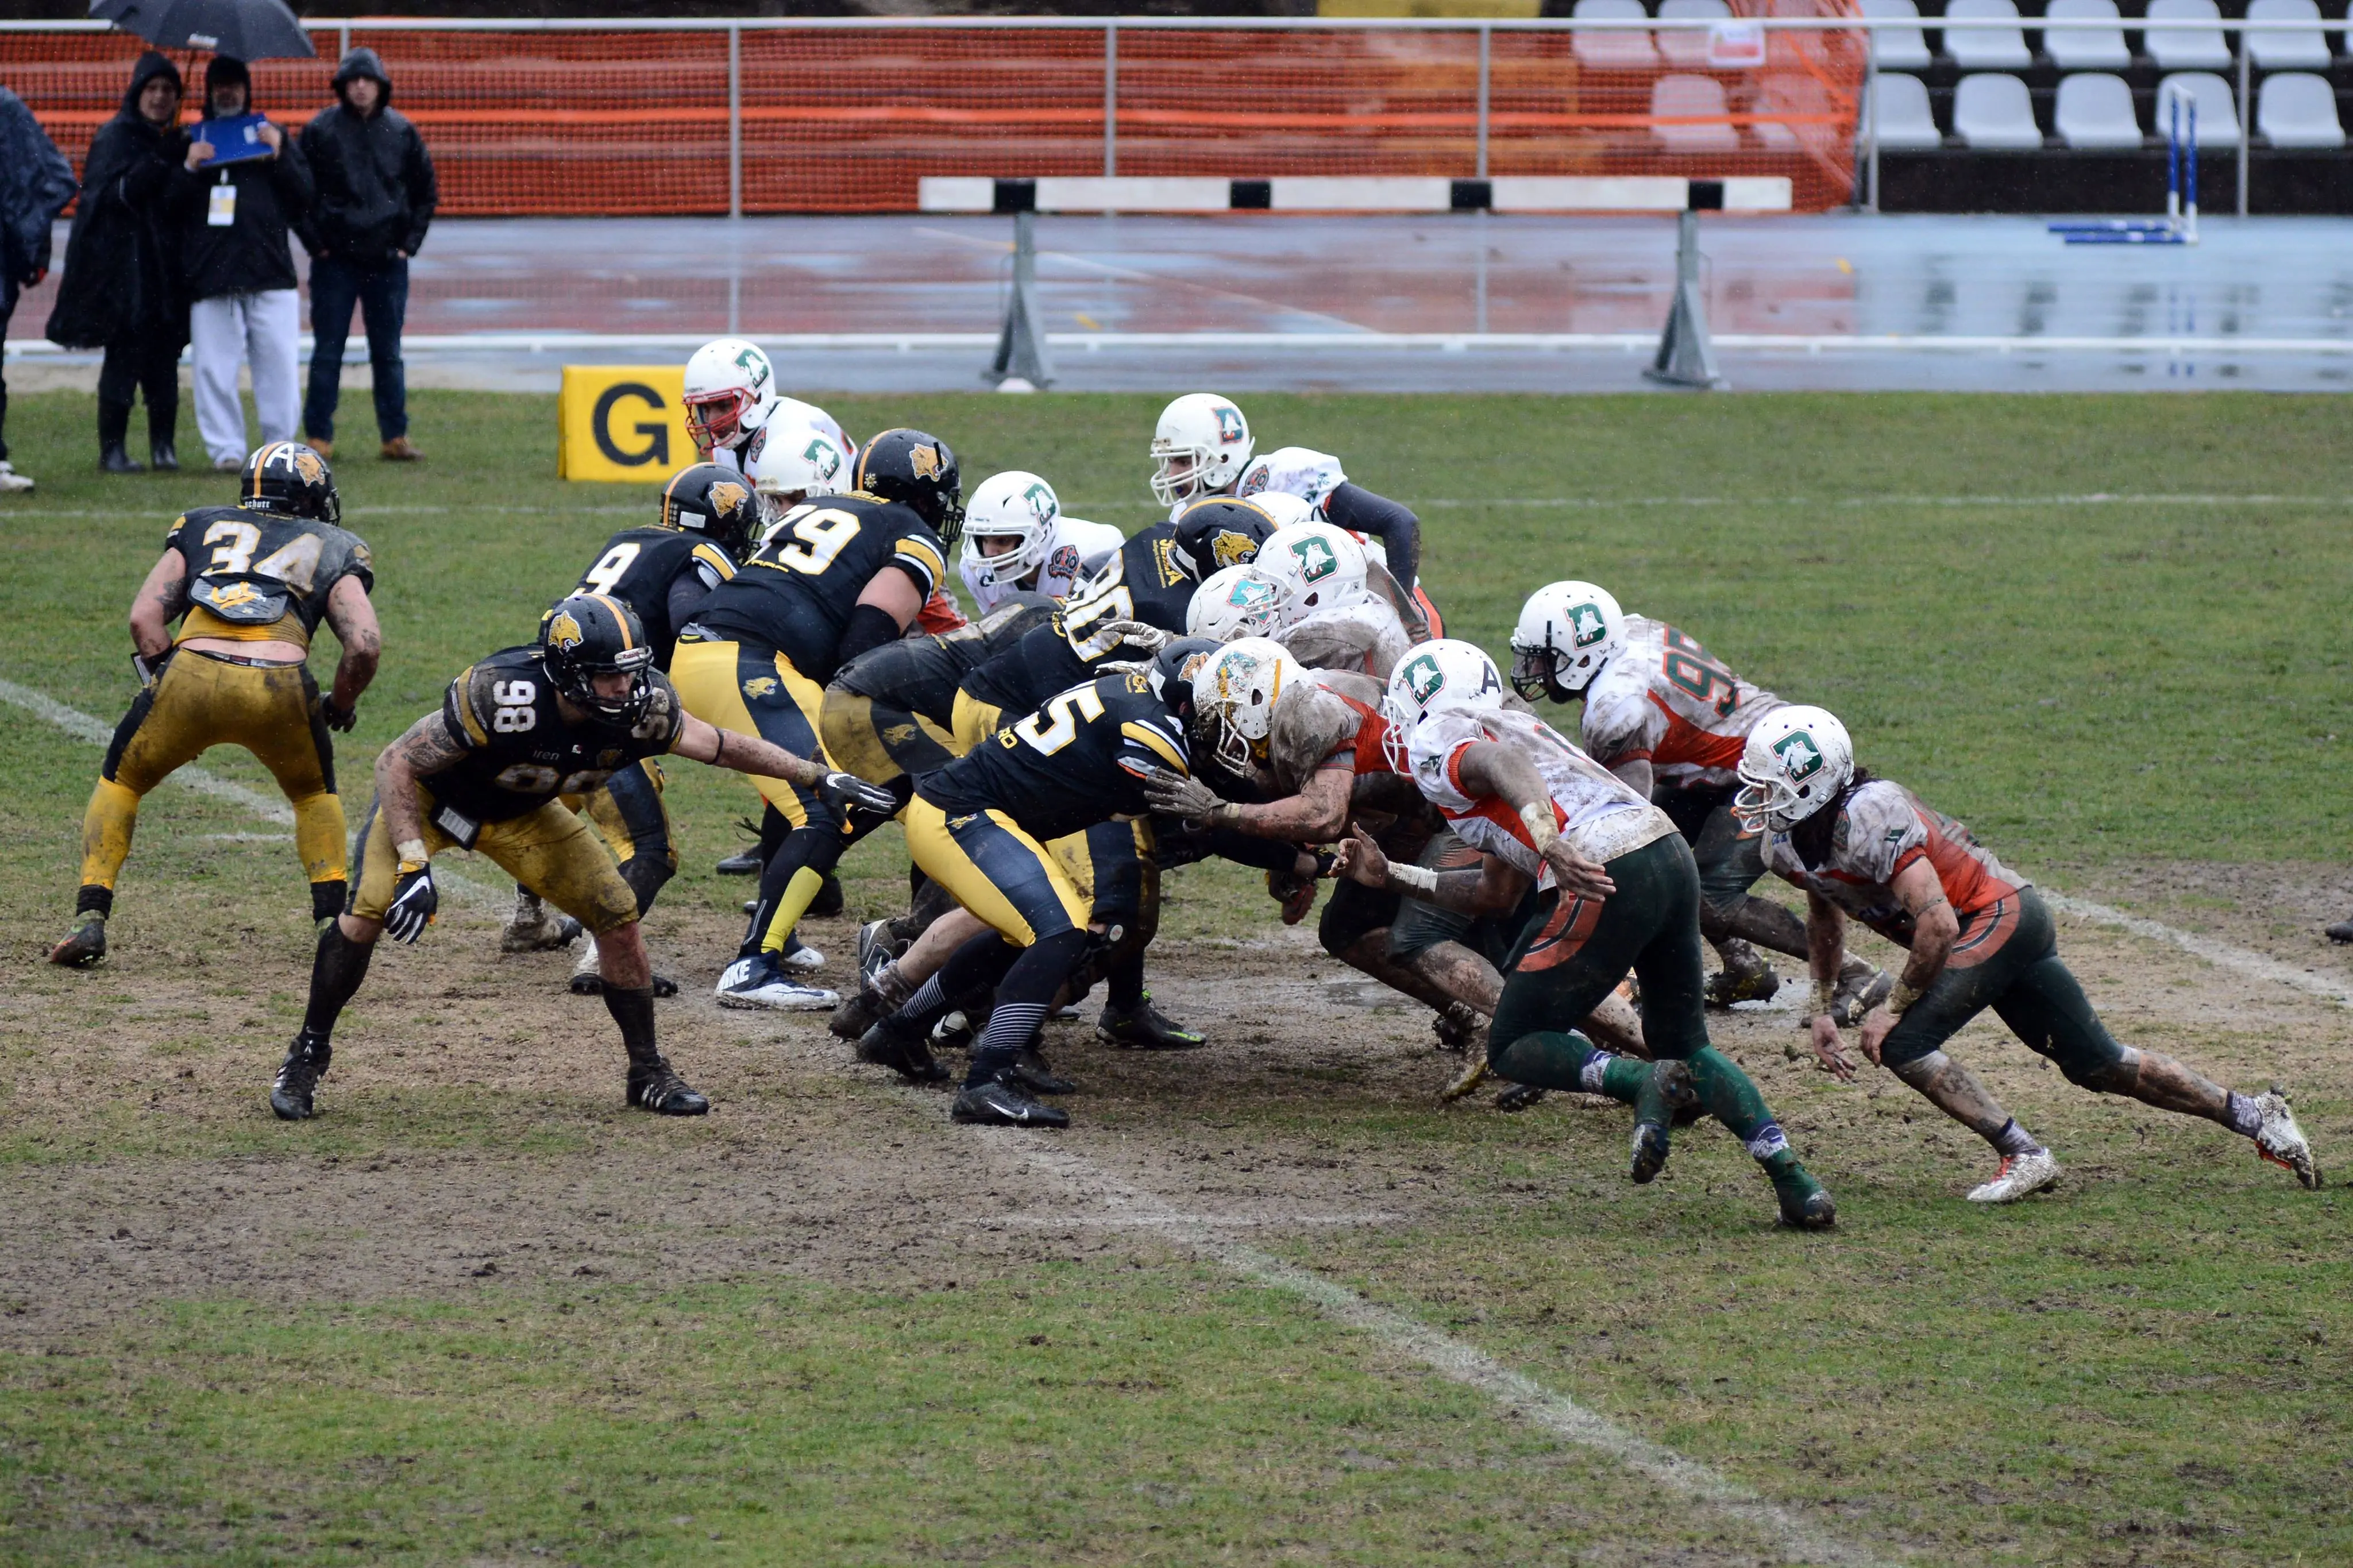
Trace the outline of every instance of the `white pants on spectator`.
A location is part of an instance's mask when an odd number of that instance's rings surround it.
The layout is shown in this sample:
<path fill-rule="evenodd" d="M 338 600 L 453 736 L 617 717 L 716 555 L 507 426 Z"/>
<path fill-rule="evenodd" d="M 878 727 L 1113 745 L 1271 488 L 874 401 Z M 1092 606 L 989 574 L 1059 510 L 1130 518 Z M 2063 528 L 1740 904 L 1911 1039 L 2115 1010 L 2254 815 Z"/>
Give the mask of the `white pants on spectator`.
<path fill-rule="evenodd" d="M 199 433 L 213 463 L 242 462 L 248 453 L 245 420 L 238 392 L 239 361 L 249 363 L 255 405 L 264 443 L 293 438 L 299 416 L 298 359 L 301 316 L 298 290 L 288 289 L 234 293 L 196 300 L 191 310 L 194 395 Z"/>

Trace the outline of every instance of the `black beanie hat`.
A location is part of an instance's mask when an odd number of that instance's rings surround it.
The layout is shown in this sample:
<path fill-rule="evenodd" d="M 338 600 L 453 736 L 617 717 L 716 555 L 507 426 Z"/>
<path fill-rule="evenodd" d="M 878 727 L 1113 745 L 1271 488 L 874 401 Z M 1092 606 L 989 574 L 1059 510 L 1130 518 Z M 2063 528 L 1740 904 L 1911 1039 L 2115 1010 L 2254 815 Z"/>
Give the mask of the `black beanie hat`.
<path fill-rule="evenodd" d="M 242 85 L 251 92 L 251 79 L 248 68 L 243 61 L 225 55 L 216 55 L 207 63 L 205 79 L 207 96 L 219 86 L 229 84 Z"/>

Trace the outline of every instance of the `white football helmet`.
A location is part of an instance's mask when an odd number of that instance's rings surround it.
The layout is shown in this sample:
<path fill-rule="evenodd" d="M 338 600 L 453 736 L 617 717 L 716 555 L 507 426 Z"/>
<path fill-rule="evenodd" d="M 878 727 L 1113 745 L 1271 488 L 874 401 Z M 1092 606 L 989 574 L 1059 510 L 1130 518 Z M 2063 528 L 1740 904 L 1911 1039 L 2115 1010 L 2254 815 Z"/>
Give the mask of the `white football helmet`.
<path fill-rule="evenodd" d="M 1492 659 L 1478 646 L 1460 639 L 1440 638 L 1416 645 L 1396 664 L 1383 699 L 1382 710 L 1390 726 L 1385 743 L 1394 766 L 1404 772 L 1405 738 L 1413 727 L 1432 715 L 1457 712 L 1475 714 L 1500 711 L 1504 694 L 1503 681 Z"/>
<path fill-rule="evenodd" d="M 1255 458 L 1245 468 L 1235 493 L 1255 499 L 1272 494 L 1290 494 L 1319 510 L 1332 490 L 1347 480 L 1337 457 L 1303 447 L 1282 447 Z"/>
<path fill-rule="evenodd" d="M 1614 595 L 1593 584 L 1575 580 L 1551 583 L 1536 590 L 1524 605 L 1509 642 L 1514 651 L 1513 686 L 1521 697 L 1533 701 L 1543 696 L 1565 703 L 1586 690 L 1606 665 L 1627 647 L 1626 617 Z"/>
<path fill-rule="evenodd" d="M 1314 613 L 1356 605 L 1368 597 L 1366 554 L 1353 534 L 1328 522 L 1308 521 L 1279 529 L 1260 549 L 1255 567 L 1278 588 L 1282 625 L 1291 625 Z"/>
<path fill-rule="evenodd" d="M 1794 704 L 1775 710 L 1759 721 L 1747 736 L 1736 771 L 1744 784 L 1730 809 L 1746 826 L 1760 825 L 1771 831 L 1785 833 L 1837 798 L 1854 775 L 1852 739 L 1841 721 L 1823 708 Z"/>
<path fill-rule="evenodd" d="M 1169 507 L 1198 496 L 1226 491 L 1235 484 L 1250 458 L 1254 444 L 1246 420 L 1234 402 L 1215 394 L 1198 393 L 1182 395 L 1167 405 L 1158 420 L 1150 450 L 1155 465 L 1151 483 L 1152 495 L 1162 504 Z"/>
<path fill-rule="evenodd" d="M 1264 743 L 1271 733 L 1273 706 L 1285 689 L 1306 679 L 1304 669 L 1279 643 L 1254 636 L 1232 642 L 1204 666 L 1194 679 L 1195 724 L 1211 735 L 1213 753 L 1223 765 L 1246 776 L 1252 763 L 1263 757 Z"/>
<path fill-rule="evenodd" d="M 703 345 L 689 359 L 684 374 L 685 419 L 691 436 L 704 456 L 716 448 L 738 447 L 749 433 L 746 418 L 757 405 L 774 396 L 775 372 L 767 355 L 757 345 L 740 338 L 723 338 Z"/>
<path fill-rule="evenodd" d="M 811 425 L 794 428 L 774 424 L 765 427 L 745 471 L 759 500 L 763 519 L 762 543 L 773 533 L 786 513 L 810 498 L 840 493 L 849 475 L 850 458 L 836 445 L 830 434 Z"/>
<path fill-rule="evenodd" d="M 1295 496 L 1284 492 L 1268 491 L 1245 498 L 1271 518 L 1279 529 L 1321 519 L 1315 507 Z"/>
<path fill-rule="evenodd" d="M 1264 638 L 1276 628 L 1281 599 L 1279 588 L 1249 563 L 1219 569 L 1204 581 L 1192 595 L 1187 609 L 1187 636 L 1205 637 L 1223 643 L 1244 637 Z"/>
<path fill-rule="evenodd" d="M 986 585 L 1015 586 L 1031 576 L 1044 564 L 1052 547 L 1060 505 L 1051 484 L 1033 473 L 1016 470 L 993 475 L 976 489 L 966 506 L 962 552 L 965 562 L 973 564 Z M 978 540 L 1014 540 L 1012 548 L 993 555 L 979 549 Z"/>

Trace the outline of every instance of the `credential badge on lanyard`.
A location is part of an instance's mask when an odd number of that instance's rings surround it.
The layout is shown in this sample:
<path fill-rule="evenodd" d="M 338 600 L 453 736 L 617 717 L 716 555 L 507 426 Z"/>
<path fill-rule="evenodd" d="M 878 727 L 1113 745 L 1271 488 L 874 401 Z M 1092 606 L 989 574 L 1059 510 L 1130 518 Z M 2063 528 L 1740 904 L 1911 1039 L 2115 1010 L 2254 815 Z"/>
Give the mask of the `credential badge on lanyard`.
<path fill-rule="evenodd" d="M 228 171 L 222 169 L 218 182 L 210 189 L 207 219 L 207 226 L 234 226 L 237 186 L 228 179 Z"/>

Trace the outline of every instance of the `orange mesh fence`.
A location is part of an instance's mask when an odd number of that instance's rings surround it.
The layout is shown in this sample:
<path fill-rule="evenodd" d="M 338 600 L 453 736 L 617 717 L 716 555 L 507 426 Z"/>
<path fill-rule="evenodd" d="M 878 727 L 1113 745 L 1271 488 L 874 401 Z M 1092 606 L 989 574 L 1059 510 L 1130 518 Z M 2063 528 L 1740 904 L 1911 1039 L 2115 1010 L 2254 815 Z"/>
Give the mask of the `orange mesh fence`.
<path fill-rule="evenodd" d="M 1196 174 L 1243 179 L 1309 174 L 1474 176 L 1480 167 L 1480 32 L 1465 27 L 1118 26 L 1114 115 L 1106 128 L 1106 36 L 1102 26 L 743 26 L 737 37 L 743 210 L 754 212 L 912 211 L 923 175 Z M 438 29 L 352 22 L 349 41 L 377 49 L 396 84 L 394 101 L 425 134 L 440 174 L 443 211 L 455 215 L 720 214 L 730 209 L 730 35 L 723 29 Z M 1798 210 L 1823 210 L 1852 199 L 1855 121 L 1866 52 L 1859 31 L 1769 32 L 1759 64 L 1711 64 L 1708 34 L 1495 26 L 1488 37 L 1487 174 L 1788 177 Z M 141 44 L 122 33 L 0 31 L 0 79 L 16 89 L 79 165 L 94 130 L 114 112 Z M 339 32 L 316 28 L 322 59 L 256 66 L 257 106 L 296 127 L 324 103 Z M 1852 15 L 1854 0 L 1733 0 L 1740 15 Z M 203 57 L 179 59 L 194 87 Z"/>

